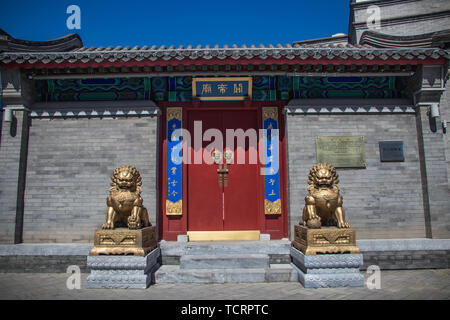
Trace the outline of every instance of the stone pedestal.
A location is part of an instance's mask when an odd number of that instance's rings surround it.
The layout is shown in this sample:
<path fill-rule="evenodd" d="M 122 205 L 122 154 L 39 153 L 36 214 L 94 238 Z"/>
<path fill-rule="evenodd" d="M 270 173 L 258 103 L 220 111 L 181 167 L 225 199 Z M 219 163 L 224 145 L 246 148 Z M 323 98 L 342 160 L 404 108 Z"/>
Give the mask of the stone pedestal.
<path fill-rule="evenodd" d="M 329 254 L 307 255 L 291 246 L 291 252 L 292 264 L 298 273 L 299 282 L 306 288 L 333 287 L 344 287 L 348 286 L 355 287 L 364 287 L 364 278 L 359 269 L 363 262 L 363 258 L 362 254 Z"/>
<path fill-rule="evenodd" d="M 127 228 L 120 228 L 109 230 L 96 230 L 94 234 L 94 247 L 89 254 L 90 256 L 105 255 L 124 255 L 145 256 L 152 250 L 158 246 L 156 234 L 156 227 L 154 226 L 144 228 L 135 230 L 131 230 Z"/>
<path fill-rule="evenodd" d="M 87 256 L 87 267 L 92 271 L 87 278 L 87 288 L 140 288 L 144 289 L 154 282 L 154 274 L 160 266 L 160 249 L 158 246 L 145 256 L 109 255 Z"/>
<path fill-rule="evenodd" d="M 360 253 L 360 249 L 356 245 L 356 238 L 354 229 L 350 228 L 324 227 L 317 229 L 311 229 L 301 225 L 295 225 L 293 246 L 304 253 L 305 255 L 309 255 L 335 253 L 347 253 L 356 254 Z"/>

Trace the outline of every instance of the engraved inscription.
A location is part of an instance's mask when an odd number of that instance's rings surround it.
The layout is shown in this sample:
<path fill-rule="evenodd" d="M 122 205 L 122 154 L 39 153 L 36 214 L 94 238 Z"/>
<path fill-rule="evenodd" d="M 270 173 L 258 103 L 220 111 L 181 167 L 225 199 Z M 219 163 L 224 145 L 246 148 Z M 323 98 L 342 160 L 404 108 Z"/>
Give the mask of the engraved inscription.
<path fill-rule="evenodd" d="M 380 141 L 379 143 L 380 157 L 380 161 L 385 162 L 401 162 L 405 161 L 404 153 L 403 148 L 403 141 Z"/>
<path fill-rule="evenodd" d="M 360 167 L 365 168 L 366 164 L 364 140 L 364 136 L 318 136 L 316 139 L 316 155 L 318 163 L 327 163 L 332 165 L 335 167 Z"/>

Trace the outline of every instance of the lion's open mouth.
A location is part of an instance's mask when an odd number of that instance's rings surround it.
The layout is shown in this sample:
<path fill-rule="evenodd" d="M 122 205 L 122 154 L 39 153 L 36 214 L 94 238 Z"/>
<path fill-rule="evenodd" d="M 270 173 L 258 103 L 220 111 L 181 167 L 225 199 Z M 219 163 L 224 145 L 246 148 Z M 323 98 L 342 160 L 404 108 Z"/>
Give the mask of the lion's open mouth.
<path fill-rule="evenodd" d="M 122 189 L 127 189 L 131 188 L 132 183 L 130 182 L 119 182 L 118 185 L 119 188 Z"/>
<path fill-rule="evenodd" d="M 331 179 L 320 179 L 317 181 L 317 185 L 323 187 L 329 186 L 333 183 L 329 180 Z"/>

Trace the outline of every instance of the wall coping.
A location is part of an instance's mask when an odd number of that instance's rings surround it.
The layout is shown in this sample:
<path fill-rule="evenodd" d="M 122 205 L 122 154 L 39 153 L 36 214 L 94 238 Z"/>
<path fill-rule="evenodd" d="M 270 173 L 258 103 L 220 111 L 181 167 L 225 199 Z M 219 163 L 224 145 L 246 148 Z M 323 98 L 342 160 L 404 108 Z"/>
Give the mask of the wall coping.
<path fill-rule="evenodd" d="M 122 101 L 89 101 L 51 102 L 44 102 L 34 103 L 31 107 L 31 117 L 36 118 L 58 118 L 81 117 L 99 117 L 140 116 L 157 116 L 160 114 L 160 110 L 154 101 L 148 100 L 141 101 L 129 100 L 124 100 Z"/>
<path fill-rule="evenodd" d="M 291 99 L 285 107 L 285 112 L 289 114 L 364 114 L 407 113 L 414 114 L 415 110 L 412 103 L 406 99 L 339 99 Z"/>

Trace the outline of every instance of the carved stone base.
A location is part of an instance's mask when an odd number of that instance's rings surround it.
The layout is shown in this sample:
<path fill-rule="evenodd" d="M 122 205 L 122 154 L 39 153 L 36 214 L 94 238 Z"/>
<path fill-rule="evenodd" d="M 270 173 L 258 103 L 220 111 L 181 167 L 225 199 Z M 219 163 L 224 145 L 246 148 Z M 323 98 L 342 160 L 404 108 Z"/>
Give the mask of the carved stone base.
<path fill-rule="evenodd" d="M 356 245 L 355 229 L 349 228 L 325 227 L 318 229 L 311 229 L 301 225 L 295 225 L 294 241 L 292 241 L 292 245 L 306 255 L 311 255 L 329 253 L 349 253 L 356 254 L 360 253 L 360 249 Z"/>
<path fill-rule="evenodd" d="M 96 230 L 94 234 L 94 247 L 89 254 L 90 256 L 105 255 L 123 255 L 146 256 L 150 251 L 158 246 L 156 235 L 156 226 L 152 226 L 141 229 L 133 230 L 126 228 L 119 228 L 111 230 Z"/>
<path fill-rule="evenodd" d="M 87 256 L 87 266 L 90 270 L 90 274 L 87 278 L 87 288 L 140 288 L 145 289 L 155 282 L 155 272 L 160 267 L 161 259 L 161 253 L 160 248 L 155 248 L 145 256 L 106 255 L 92 256 Z"/>
<path fill-rule="evenodd" d="M 333 287 L 364 287 L 364 277 L 360 272 L 359 268 L 363 265 L 363 254 L 330 254 L 306 255 L 292 246 L 290 251 L 292 260 L 292 265 L 298 273 L 298 280 L 306 288 Z"/>

